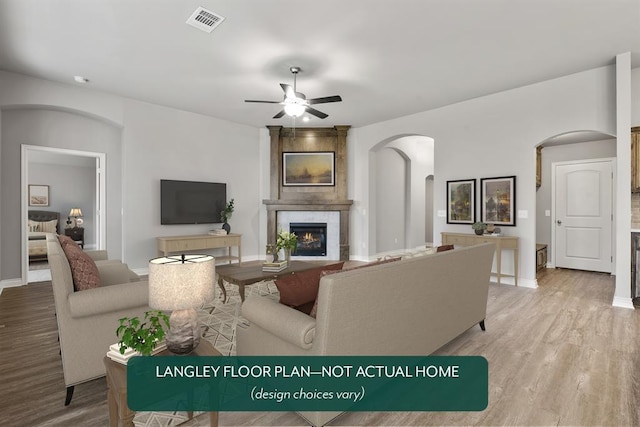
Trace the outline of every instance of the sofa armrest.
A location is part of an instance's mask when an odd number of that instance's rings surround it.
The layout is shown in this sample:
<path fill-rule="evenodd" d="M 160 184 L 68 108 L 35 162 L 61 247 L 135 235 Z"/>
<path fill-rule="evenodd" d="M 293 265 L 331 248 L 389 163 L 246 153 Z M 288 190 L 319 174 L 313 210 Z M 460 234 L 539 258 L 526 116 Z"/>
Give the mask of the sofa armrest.
<path fill-rule="evenodd" d="M 103 260 L 107 260 L 108 259 L 108 255 L 106 250 L 92 250 L 90 251 L 86 251 L 84 252 L 95 261 Z"/>
<path fill-rule="evenodd" d="M 138 281 L 140 280 L 140 276 L 136 273 L 130 269 L 129 269 L 127 264 L 122 262 L 121 260 L 112 260 L 106 259 L 108 260 L 99 260 L 95 261 L 96 265 L 100 271 L 101 266 L 112 264 L 123 264 L 127 266 L 128 274 L 128 280 L 124 280 L 116 283 L 121 283 Z"/>
<path fill-rule="evenodd" d="M 148 306 L 148 281 L 137 282 L 120 284 L 74 292 L 68 296 L 69 306 L 71 316 L 75 318 L 83 317 L 124 310 L 139 307 Z"/>
<path fill-rule="evenodd" d="M 117 263 L 108 263 L 104 264 L 100 263 L 96 264 L 100 276 L 101 286 L 111 286 L 117 284 L 129 283 L 131 281 L 130 271 L 127 265 L 119 262 Z"/>
<path fill-rule="evenodd" d="M 315 334 L 316 324 L 317 320 L 297 310 L 267 298 L 259 297 L 246 298 L 242 306 L 242 314 L 246 319 L 276 336 L 288 342 L 304 349 L 311 348 Z"/>

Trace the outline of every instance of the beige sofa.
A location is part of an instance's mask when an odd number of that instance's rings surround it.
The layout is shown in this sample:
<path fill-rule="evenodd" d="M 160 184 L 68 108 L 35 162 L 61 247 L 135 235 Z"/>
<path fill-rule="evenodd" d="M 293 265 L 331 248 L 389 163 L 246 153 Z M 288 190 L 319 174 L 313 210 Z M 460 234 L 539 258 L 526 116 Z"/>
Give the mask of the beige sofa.
<path fill-rule="evenodd" d="M 494 252 L 494 244 L 484 244 L 323 276 L 320 282 L 318 298 L 318 310 L 316 319 L 265 297 L 249 297 L 242 306 L 242 314 L 250 323 L 249 327 L 237 329 L 237 355 L 428 355 L 478 323 L 484 328 L 490 274 Z M 302 416 L 315 426 L 322 426 L 337 416 L 340 412 L 303 412 Z"/>
<path fill-rule="evenodd" d="M 118 342 L 115 332 L 119 324 L 118 319 L 123 317 L 142 316 L 148 309 L 148 282 L 142 280 L 124 264 L 116 260 L 107 260 L 106 251 L 86 252 L 91 256 L 100 259 L 96 261 L 102 287 L 75 292 L 69 264 L 56 235 L 49 232 L 47 236 L 47 250 L 51 273 L 64 377 L 67 393 L 65 405 L 70 403 L 75 385 L 105 375 L 103 359 L 107 352 L 109 345 Z"/>

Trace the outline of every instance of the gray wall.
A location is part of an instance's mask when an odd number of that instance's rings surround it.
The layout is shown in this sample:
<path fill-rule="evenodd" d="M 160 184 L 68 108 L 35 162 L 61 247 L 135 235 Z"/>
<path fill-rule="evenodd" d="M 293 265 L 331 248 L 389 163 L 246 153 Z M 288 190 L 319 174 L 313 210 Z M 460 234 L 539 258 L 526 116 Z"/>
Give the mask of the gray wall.
<path fill-rule="evenodd" d="M 106 246 L 112 258 L 120 258 L 122 253 L 121 194 L 122 183 L 121 158 L 121 131 L 117 127 L 84 115 L 52 109 L 36 108 L 3 109 L 1 117 L 2 129 L 0 143 L 2 173 L 1 189 L 3 201 L 0 220 L 2 254 L 0 279 L 17 279 L 21 274 L 21 258 L 19 249 L 21 236 L 20 229 L 21 219 L 20 190 L 21 174 L 21 145 L 25 144 L 106 153 L 107 199 L 107 231 Z"/>
<path fill-rule="evenodd" d="M 499 93 L 351 130 L 348 137 L 349 157 L 353 162 L 349 169 L 351 183 L 350 196 L 359 202 L 351 212 L 351 239 L 360 244 L 352 246 L 352 257 L 369 259 L 375 252 L 375 241 L 371 241 L 371 218 L 368 214 L 374 207 L 369 197 L 368 185 L 371 178 L 368 154 L 372 148 L 399 135 L 424 135 L 434 138 L 435 162 L 434 179 L 436 216 L 434 227 L 434 240 L 438 245 L 442 231 L 470 233 L 470 226 L 446 224 L 446 180 L 517 175 L 517 209 L 529 218 L 518 218 L 516 227 L 502 227 L 504 234 L 519 237 L 519 286 L 536 286 L 535 254 L 536 224 L 535 162 L 535 146 L 554 136 L 577 130 L 594 130 L 609 134 L 616 134 L 616 70 L 613 66 L 600 68 Z M 503 259 L 503 273 L 511 273 L 514 269 L 513 262 L 506 255 Z"/>
<path fill-rule="evenodd" d="M 82 226 L 85 230 L 85 248 L 95 248 L 96 241 L 95 236 L 95 213 L 96 179 L 95 167 L 87 167 L 52 164 L 36 163 L 30 162 L 28 184 L 49 185 L 50 201 L 50 206 L 41 208 L 32 207 L 28 209 L 55 211 L 60 213 L 60 234 L 66 226 L 66 220 L 70 212 L 71 208 L 78 207 L 82 210 L 84 222 Z"/>
<path fill-rule="evenodd" d="M 394 149 L 384 148 L 376 152 L 376 178 L 375 182 L 376 196 L 376 246 L 378 253 L 391 251 L 405 248 L 405 217 L 407 198 L 407 167 L 405 159 Z"/>
<path fill-rule="evenodd" d="M 551 174 L 551 164 L 555 162 L 616 157 L 616 139 L 610 139 L 608 140 L 587 142 L 553 146 L 544 147 L 542 151 L 542 182 L 536 193 L 536 243 L 543 243 L 548 245 L 548 259 L 553 260 L 553 246 L 551 241 L 552 231 L 551 216 L 545 216 L 545 210 L 551 211 L 552 197 Z"/>

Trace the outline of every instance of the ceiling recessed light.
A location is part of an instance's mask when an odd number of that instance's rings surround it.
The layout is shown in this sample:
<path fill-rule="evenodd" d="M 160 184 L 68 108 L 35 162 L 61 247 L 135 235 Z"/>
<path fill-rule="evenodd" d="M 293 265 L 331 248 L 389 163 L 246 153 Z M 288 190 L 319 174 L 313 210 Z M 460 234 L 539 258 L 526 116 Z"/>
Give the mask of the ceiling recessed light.
<path fill-rule="evenodd" d="M 305 122 L 307 122 L 311 119 L 309 117 L 305 115 L 302 120 Z"/>
<path fill-rule="evenodd" d="M 82 76 L 77 75 L 73 77 L 76 82 L 81 83 L 88 83 L 89 81 L 90 80 Z"/>

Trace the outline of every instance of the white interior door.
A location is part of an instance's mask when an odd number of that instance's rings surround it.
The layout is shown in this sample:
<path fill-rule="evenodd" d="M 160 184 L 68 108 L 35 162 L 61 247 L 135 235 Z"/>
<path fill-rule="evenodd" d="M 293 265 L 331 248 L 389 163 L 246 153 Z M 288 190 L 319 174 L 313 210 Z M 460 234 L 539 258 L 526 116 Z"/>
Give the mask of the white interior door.
<path fill-rule="evenodd" d="M 560 267 L 592 271 L 612 272 L 612 207 L 613 161 L 609 159 L 591 161 L 558 163 L 553 163 L 554 196 L 555 262 L 556 267 Z"/>

